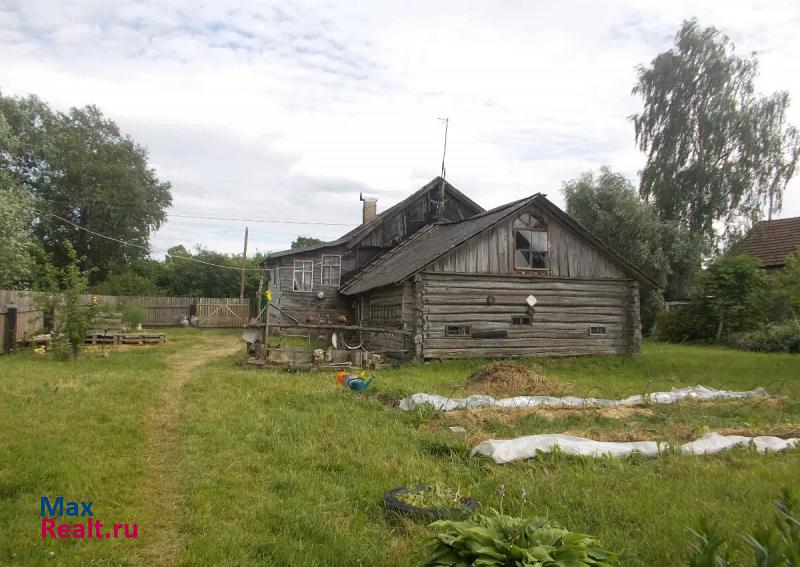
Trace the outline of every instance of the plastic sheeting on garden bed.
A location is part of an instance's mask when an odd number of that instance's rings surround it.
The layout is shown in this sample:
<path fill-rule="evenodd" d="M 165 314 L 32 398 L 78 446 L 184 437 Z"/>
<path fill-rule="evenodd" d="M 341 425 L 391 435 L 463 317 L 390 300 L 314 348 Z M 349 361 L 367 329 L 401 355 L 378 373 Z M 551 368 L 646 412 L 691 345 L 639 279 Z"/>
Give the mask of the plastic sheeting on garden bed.
<path fill-rule="evenodd" d="M 506 440 L 488 440 L 481 443 L 472 450 L 471 455 L 479 454 L 493 459 L 496 463 L 501 464 L 516 460 L 532 458 L 539 452 L 547 453 L 557 449 L 563 454 L 597 457 L 606 455 L 616 457 L 637 453 L 650 457 L 658 456 L 664 450 L 670 448 L 669 444 L 652 441 L 614 442 L 599 441 L 563 434 L 541 434 Z M 686 454 L 704 455 L 713 454 L 730 448 L 752 446 L 760 453 L 771 451 L 777 452 L 796 447 L 799 440 L 795 438 L 783 439 L 778 437 L 766 436 L 751 437 L 735 435 L 721 435 L 717 433 L 710 433 L 694 441 L 674 447 L 676 451 Z"/>
<path fill-rule="evenodd" d="M 538 396 L 518 396 L 509 398 L 497 399 L 487 395 L 475 395 L 464 398 L 450 398 L 434 394 L 418 393 L 401 400 L 399 407 L 403 410 L 411 410 L 420 405 L 431 404 L 436 410 L 447 411 L 466 408 L 477 408 L 494 406 L 504 408 L 519 408 L 545 406 L 550 407 L 585 407 L 632 406 L 648 403 L 669 404 L 688 399 L 699 400 L 739 399 L 769 396 L 763 388 L 746 391 L 727 391 L 699 385 L 682 388 L 674 388 L 668 392 L 657 392 L 641 395 L 635 395 L 619 400 L 593 398 Z"/>

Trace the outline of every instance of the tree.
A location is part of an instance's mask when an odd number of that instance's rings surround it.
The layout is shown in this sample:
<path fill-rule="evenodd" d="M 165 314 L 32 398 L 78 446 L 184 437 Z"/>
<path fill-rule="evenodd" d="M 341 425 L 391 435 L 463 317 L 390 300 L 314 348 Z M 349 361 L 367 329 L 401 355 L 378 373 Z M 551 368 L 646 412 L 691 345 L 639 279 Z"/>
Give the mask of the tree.
<path fill-rule="evenodd" d="M 69 262 L 62 268 L 51 268 L 53 286 L 49 291 L 53 292 L 45 307 L 56 309 L 58 314 L 54 331 L 54 346 L 62 354 L 74 359 L 78 356 L 88 333 L 92 328 L 97 308 L 93 301 L 87 305 L 81 299 L 81 295 L 87 293 L 89 282 L 89 273 L 80 267 L 81 262 L 73 246 L 68 240 L 62 244 Z"/>
<path fill-rule="evenodd" d="M 732 332 L 748 330 L 754 322 L 761 320 L 760 304 L 763 293 L 767 286 L 766 276 L 756 260 L 746 254 L 726 254 L 710 265 L 704 276 L 703 297 L 699 299 L 706 304 L 711 314 L 716 317 L 717 325 L 716 338 L 718 342 L 725 331 Z"/>
<path fill-rule="evenodd" d="M 149 163 L 146 150 L 120 131 L 119 127 L 95 107 L 73 108 L 65 113 L 53 111 L 37 97 L 11 98 L 0 96 L 0 115 L 4 116 L 19 144 L 0 147 L 3 157 L 1 169 L 11 176 L 31 197 L 37 210 L 32 229 L 45 251 L 51 255 L 56 266 L 68 266 L 70 258 L 64 242 L 69 240 L 91 274 L 92 284 L 104 280 L 113 266 L 125 266 L 147 256 L 149 236 L 166 220 L 165 209 L 171 205 L 170 184 L 161 181 Z M 132 246 L 102 238 L 78 227 L 134 244 Z"/>
<path fill-rule="evenodd" d="M 653 202 L 662 219 L 677 222 L 689 229 L 692 234 L 715 238 L 714 222 L 725 221 L 727 231 L 759 218 L 765 206 L 769 216 L 780 210 L 783 190 L 795 173 L 800 145 L 797 130 L 785 120 L 790 97 L 783 91 L 764 98 L 755 96 L 754 80 L 757 74 L 756 57 L 744 58 L 735 55 L 733 42 L 713 27 L 701 28 L 695 19 L 684 22 L 675 39 L 675 48 L 660 54 L 647 66 L 638 67 L 638 81 L 632 91 L 644 99 L 644 111 L 633 116 L 636 143 L 648 158 L 641 175 L 640 194 Z"/>
<path fill-rule="evenodd" d="M 576 179 L 564 183 L 563 190 L 569 214 L 623 257 L 655 279 L 662 287 L 666 287 L 670 268 L 667 255 L 663 250 L 664 228 L 652 206 L 640 199 L 633 184 L 624 176 L 602 167 L 596 177 L 592 172 L 586 172 Z M 647 332 L 652 328 L 663 305 L 662 291 L 642 288 L 641 317 L 643 329 Z"/>
<path fill-rule="evenodd" d="M 28 281 L 32 273 L 32 252 L 34 244 L 29 231 L 32 214 L 31 204 L 27 195 L 20 189 L 16 180 L 11 174 L 0 168 L 0 288 L 12 288 Z M 3 116 L 0 113 L 0 165 L 6 160 L 9 151 L 14 151 L 17 145 Z"/>
<path fill-rule="evenodd" d="M 294 249 L 322 244 L 324 241 L 317 238 L 313 237 L 298 235 L 296 239 L 291 243 L 291 249 Z"/>
<path fill-rule="evenodd" d="M 169 295 L 213 297 L 239 297 L 241 256 L 225 254 L 205 249 L 198 245 L 192 252 L 180 245 L 170 248 L 156 281 L 157 285 Z M 259 279 L 263 274 L 260 264 L 263 258 L 257 255 L 247 259 L 245 264 L 246 272 L 245 289 L 255 292 Z"/>

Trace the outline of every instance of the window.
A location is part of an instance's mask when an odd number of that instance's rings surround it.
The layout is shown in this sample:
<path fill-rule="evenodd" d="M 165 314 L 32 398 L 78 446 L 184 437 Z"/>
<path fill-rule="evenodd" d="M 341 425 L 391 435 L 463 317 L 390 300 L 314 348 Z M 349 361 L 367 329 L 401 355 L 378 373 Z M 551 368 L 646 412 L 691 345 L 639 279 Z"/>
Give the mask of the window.
<path fill-rule="evenodd" d="M 598 326 L 591 325 L 589 328 L 589 334 L 593 336 L 600 336 L 607 335 L 607 331 L 606 326 L 602 325 L 596 325 Z"/>
<path fill-rule="evenodd" d="M 311 292 L 313 288 L 313 262 L 310 260 L 294 260 L 293 277 L 293 290 L 303 292 Z"/>
<path fill-rule="evenodd" d="M 517 316 L 512 316 L 511 320 L 511 324 L 515 326 L 522 326 L 531 325 L 531 320 L 530 316 L 526 315 L 515 315 Z"/>
<path fill-rule="evenodd" d="M 322 255 L 321 285 L 326 286 L 334 286 L 338 287 L 340 285 L 341 269 L 341 256 L 337 255 Z"/>
<path fill-rule="evenodd" d="M 514 268 L 523 269 L 547 270 L 548 237 L 545 225 L 531 214 L 525 213 L 519 216 L 513 225 L 514 241 Z"/>
<path fill-rule="evenodd" d="M 466 337 L 470 336 L 470 325 L 447 325 L 445 329 L 445 336 L 450 337 Z"/>

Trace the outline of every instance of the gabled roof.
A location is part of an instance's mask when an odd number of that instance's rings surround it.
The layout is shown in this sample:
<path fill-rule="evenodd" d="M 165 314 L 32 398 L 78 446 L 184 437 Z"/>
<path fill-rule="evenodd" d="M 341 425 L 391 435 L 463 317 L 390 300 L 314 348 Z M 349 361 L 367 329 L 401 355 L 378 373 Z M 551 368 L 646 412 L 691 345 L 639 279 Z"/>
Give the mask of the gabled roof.
<path fill-rule="evenodd" d="M 634 278 L 651 287 L 658 287 L 657 283 L 623 258 L 540 194 L 535 195 L 503 205 L 465 220 L 434 224 L 422 229 L 399 245 L 380 256 L 363 270 L 352 278 L 340 291 L 347 295 L 354 295 L 377 288 L 398 283 L 422 270 L 429 264 L 457 246 L 519 210 L 533 203 L 545 209 L 560 221 L 585 237 L 615 261 Z"/>
<path fill-rule="evenodd" d="M 403 200 L 381 213 L 371 222 L 357 227 L 346 234 L 341 238 L 349 238 L 348 248 L 351 248 L 355 246 L 372 232 L 380 227 L 386 219 L 390 218 L 392 214 L 404 208 L 427 193 L 439 189 L 442 181 L 442 177 L 438 176 L 424 186 Z M 483 212 L 483 208 L 445 180 L 445 191 L 465 203 L 469 206 L 474 209 L 476 213 Z"/>
<path fill-rule="evenodd" d="M 800 217 L 793 217 L 758 222 L 735 247 L 738 251 L 746 252 L 752 256 L 764 267 L 779 267 L 784 266 L 788 257 L 793 253 L 800 250 Z"/>
<path fill-rule="evenodd" d="M 386 219 L 391 217 L 393 213 L 399 211 L 434 189 L 438 190 L 442 181 L 442 177 L 438 176 L 409 196 L 381 213 L 371 222 L 357 226 L 336 240 L 321 243 L 321 244 L 269 253 L 266 257 L 265 262 L 271 259 L 316 250 L 323 248 L 345 244 L 350 248 L 355 246 L 374 231 L 380 228 Z M 445 191 L 471 208 L 477 213 L 485 211 L 484 209 L 445 180 Z"/>

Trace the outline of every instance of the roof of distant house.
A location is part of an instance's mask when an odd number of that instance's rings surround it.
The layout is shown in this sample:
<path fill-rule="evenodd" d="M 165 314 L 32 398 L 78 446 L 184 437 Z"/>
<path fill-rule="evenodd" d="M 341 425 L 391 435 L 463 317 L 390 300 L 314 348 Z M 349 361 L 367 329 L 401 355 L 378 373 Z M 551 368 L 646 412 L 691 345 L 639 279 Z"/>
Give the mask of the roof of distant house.
<path fill-rule="evenodd" d="M 800 249 L 800 217 L 783 218 L 758 222 L 737 245 L 735 249 L 746 252 L 752 256 L 765 268 L 784 266 L 788 257 Z"/>

